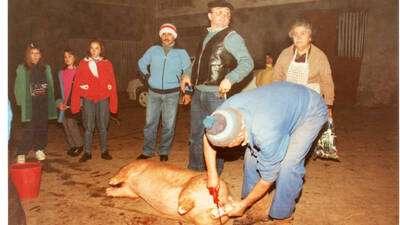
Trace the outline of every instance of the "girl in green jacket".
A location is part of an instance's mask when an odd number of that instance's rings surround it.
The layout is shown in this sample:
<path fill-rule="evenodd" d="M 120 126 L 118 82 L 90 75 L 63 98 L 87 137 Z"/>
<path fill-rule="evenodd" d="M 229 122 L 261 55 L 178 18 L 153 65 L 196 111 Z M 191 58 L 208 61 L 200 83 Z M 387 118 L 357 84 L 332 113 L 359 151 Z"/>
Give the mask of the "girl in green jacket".
<path fill-rule="evenodd" d="M 44 160 L 46 156 L 44 150 L 48 142 L 48 119 L 56 119 L 56 110 L 54 98 L 54 85 L 50 66 L 43 63 L 42 52 L 40 48 L 34 43 L 30 43 L 26 49 L 25 56 L 25 63 L 18 65 L 16 72 L 17 73 L 15 82 L 14 91 L 17 105 L 21 107 L 21 120 L 23 123 L 23 131 L 22 137 L 17 146 L 17 163 L 25 163 L 25 156 L 31 149 L 35 151 L 36 158 L 39 160 Z"/>

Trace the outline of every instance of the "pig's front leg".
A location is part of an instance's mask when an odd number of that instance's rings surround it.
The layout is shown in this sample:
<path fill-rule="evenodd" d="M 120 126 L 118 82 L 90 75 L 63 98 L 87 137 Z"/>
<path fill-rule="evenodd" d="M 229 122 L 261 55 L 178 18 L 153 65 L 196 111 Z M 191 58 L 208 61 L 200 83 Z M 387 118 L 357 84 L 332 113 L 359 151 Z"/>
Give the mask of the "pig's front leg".
<path fill-rule="evenodd" d="M 194 201 L 191 197 L 192 196 L 184 196 L 179 198 L 178 207 L 178 212 L 180 215 L 184 215 L 185 214 L 189 211 L 195 206 L 195 202 Z"/>
<path fill-rule="evenodd" d="M 106 195 L 112 197 L 126 197 L 134 199 L 137 199 L 141 197 L 134 193 L 127 183 L 124 183 L 120 186 L 122 187 L 110 187 L 106 189 Z"/>

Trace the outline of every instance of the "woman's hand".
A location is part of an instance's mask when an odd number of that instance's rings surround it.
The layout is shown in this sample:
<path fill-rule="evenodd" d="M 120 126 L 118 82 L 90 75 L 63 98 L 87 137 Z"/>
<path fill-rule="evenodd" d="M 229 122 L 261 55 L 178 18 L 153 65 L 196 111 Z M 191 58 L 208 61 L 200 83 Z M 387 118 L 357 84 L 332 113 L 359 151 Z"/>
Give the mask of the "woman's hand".
<path fill-rule="evenodd" d="M 66 110 L 67 106 L 65 104 L 61 103 L 59 103 L 57 107 L 62 111 Z"/>

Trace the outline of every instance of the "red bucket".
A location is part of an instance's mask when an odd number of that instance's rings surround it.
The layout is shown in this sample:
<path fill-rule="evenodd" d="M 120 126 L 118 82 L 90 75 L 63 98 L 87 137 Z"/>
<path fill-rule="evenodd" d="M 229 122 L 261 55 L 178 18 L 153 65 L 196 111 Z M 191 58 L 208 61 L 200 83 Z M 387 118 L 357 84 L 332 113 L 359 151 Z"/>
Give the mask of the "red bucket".
<path fill-rule="evenodd" d="M 27 162 L 25 163 L 15 164 L 11 165 L 11 177 L 12 181 L 16 188 L 20 198 L 22 200 L 32 199 L 37 197 L 39 193 L 40 188 L 41 174 L 41 164 L 37 162 Z"/>

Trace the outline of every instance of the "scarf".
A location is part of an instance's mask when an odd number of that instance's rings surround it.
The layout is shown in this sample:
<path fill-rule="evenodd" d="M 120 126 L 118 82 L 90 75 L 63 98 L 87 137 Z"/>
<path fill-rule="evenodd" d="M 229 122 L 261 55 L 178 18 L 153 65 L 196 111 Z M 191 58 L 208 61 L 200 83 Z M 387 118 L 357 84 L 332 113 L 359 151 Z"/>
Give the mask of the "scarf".
<path fill-rule="evenodd" d="M 93 75 L 97 78 L 99 77 L 98 73 L 97 66 L 96 62 L 101 61 L 103 58 L 99 56 L 100 57 L 95 58 L 89 57 L 85 57 L 84 60 L 88 62 L 88 64 L 89 68 Z"/>

